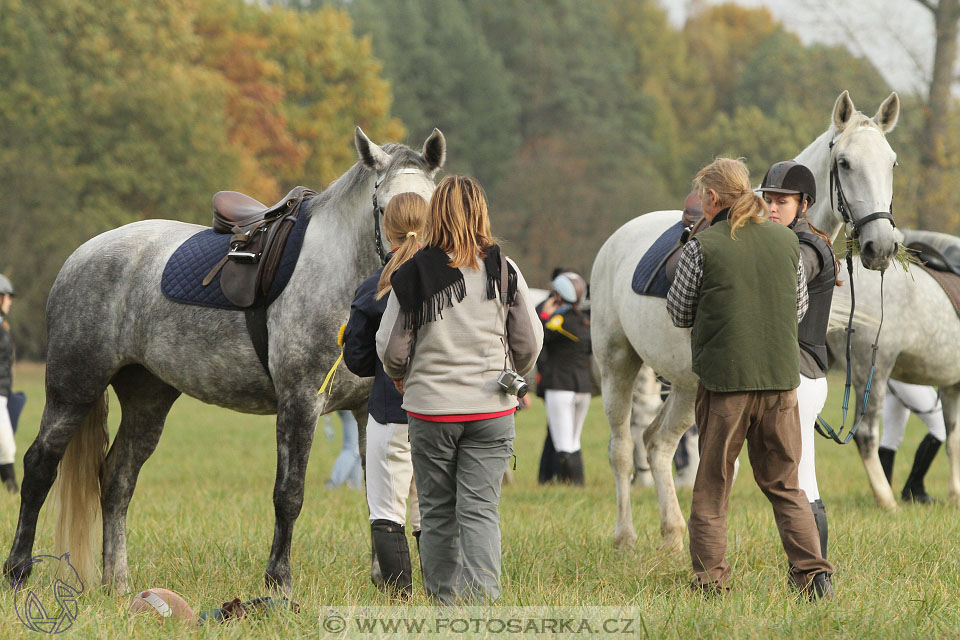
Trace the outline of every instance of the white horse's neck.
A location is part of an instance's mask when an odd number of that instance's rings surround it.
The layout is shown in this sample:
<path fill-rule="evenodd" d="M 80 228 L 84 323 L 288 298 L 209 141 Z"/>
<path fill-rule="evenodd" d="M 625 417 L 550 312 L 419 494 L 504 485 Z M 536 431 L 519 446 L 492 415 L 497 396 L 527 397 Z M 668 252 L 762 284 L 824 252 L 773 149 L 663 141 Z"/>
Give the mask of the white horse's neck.
<path fill-rule="evenodd" d="M 834 241 L 842 228 L 843 224 L 841 216 L 831 208 L 830 182 L 831 156 L 830 143 L 836 135 L 835 129 L 832 125 L 827 131 L 822 134 L 793 159 L 809 168 L 814 175 L 817 187 L 816 201 L 811 207 L 807 214 L 811 224 L 825 233 Z"/>

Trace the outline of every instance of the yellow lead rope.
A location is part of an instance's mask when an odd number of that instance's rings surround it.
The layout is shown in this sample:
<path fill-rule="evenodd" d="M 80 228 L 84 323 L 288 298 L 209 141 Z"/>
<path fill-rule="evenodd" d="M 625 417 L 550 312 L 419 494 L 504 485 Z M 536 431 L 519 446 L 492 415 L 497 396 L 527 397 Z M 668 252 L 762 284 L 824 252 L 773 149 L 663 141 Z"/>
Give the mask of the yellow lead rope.
<path fill-rule="evenodd" d="M 323 394 L 329 387 L 332 392 L 332 382 L 338 367 L 343 358 L 343 338 L 346 326 L 346 324 L 340 326 L 337 340 L 337 344 L 342 348 L 340 354 L 331 368 L 328 372 L 323 382 L 318 391 L 318 395 Z"/>

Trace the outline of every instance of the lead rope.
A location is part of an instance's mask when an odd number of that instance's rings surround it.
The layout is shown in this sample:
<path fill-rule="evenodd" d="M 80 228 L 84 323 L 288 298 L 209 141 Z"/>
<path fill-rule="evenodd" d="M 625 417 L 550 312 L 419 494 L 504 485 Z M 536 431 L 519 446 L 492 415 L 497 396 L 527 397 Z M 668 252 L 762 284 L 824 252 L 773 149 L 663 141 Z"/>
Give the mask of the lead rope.
<path fill-rule="evenodd" d="M 854 423 L 842 439 L 839 434 L 843 432 L 847 418 L 852 380 L 852 334 L 856 331 L 853 327 L 853 321 L 855 309 L 855 295 L 852 254 L 853 239 L 848 237 L 846 261 L 851 290 L 851 307 L 847 325 L 846 356 L 847 361 L 845 386 L 842 407 L 842 423 L 839 429 L 835 432 L 823 417 L 818 415 L 815 429 L 821 436 L 831 439 L 841 445 L 847 444 L 853 437 L 857 431 L 865 414 L 871 390 L 877 355 L 879 337 L 882 327 L 884 314 L 883 305 L 883 295 L 884 271 L 880 271 L 881 279 L 880 295 L 881 309 L 880 321 L 872 348 L 871 364 L 859 413 Z"/>

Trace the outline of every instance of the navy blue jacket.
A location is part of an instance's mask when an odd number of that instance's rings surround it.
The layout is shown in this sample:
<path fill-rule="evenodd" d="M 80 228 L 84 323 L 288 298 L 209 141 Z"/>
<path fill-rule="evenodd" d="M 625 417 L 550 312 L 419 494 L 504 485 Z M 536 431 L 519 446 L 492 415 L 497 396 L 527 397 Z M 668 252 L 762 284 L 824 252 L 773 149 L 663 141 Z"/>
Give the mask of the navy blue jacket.
<path fill-rule="evenodd" d="M 394 423 L 407 424 L 408 420 L 407 414 L 401 407 L 403 396 L 397 391 L 391 378 L 385 373 L 381 362 L 376 353 L 376 334 L 386 308 L 388 295 L 379 300 L 375 298 L 379 279 L 382 272 L 382 268 L 362 282 L 356 290 L 343 340 L 343 350 L 344 362 L 350 371 L 361 377 L 374 376 L 374 381 L 368 404 L 368 412 L 378 422 L 382 424 Z"/>

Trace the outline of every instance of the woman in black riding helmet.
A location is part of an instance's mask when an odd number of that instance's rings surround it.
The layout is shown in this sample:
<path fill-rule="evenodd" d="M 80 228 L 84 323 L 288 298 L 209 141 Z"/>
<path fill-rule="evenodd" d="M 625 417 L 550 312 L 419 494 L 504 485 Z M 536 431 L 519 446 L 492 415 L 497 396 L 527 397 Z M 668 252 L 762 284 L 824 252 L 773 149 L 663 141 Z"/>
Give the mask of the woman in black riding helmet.
<path fill-rule="evenodd" d="M 769 168 L 759 189 L 770 208 L 770 219 L 793 230 L 798 237 L 809 294 L 809 307 L 798 328 L 801 382 L 797 390 L 798 406 L 802 428 L 802 455 L 798 466 L 799 486 L 807 494 L 819 531 L 822 555 L 826 559 L 828 534 L 825 509 L 819 494 L 815 471 L 814 430 L 817 418 L 825 403 L 828 389 L 826 380 L 827 362 L 826 333 L 834 287 L 838 285 L 839 264 L 834 254 L 828 236 L 811 225 L 805 214 L 816 198 L 816 183 L 813 174 L 806 166 L 791 160 L 777 163 Z"/>

